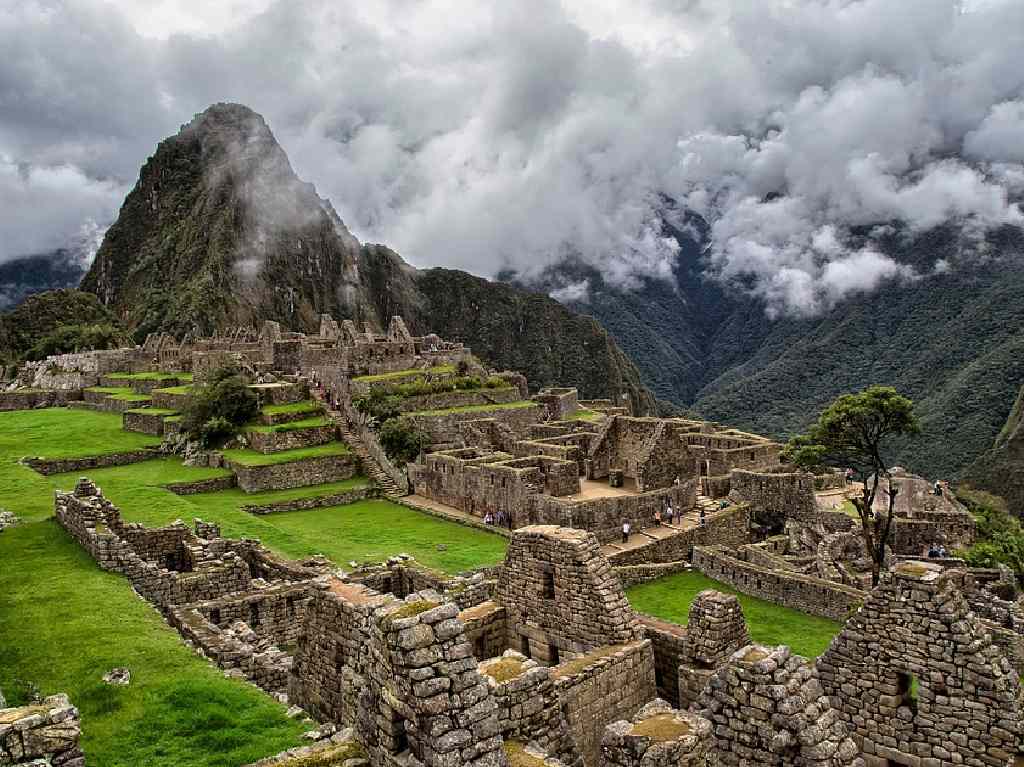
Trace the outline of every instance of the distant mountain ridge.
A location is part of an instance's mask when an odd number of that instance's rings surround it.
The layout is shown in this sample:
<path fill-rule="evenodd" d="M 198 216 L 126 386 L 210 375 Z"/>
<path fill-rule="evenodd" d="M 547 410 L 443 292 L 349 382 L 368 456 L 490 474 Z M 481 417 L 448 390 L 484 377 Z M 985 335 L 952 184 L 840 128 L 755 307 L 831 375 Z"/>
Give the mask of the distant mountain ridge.
<path fill-rule="evenodd" d="M 360 244 L 313 186 L 300 180 L 262 117 L 240 104 L 215 104 L 163 142 L 145 164 L 116 221 L 107 232 L 80 290 L 92 293 L 138 337 L 154 331 L 202 333 L 272 319 L 298 331 L 316 330 L 321 312 L 382 327 L 391 315 L 402 314 L 413 333 L 433 331 L 462 341 L 495 367 L 520 369 L 534 385 L 574 385 L 587 398 L 628 394 L 640 412 L 653 412 L 657 405 L 632 363 L 595 319 L 578 316 L 549 297 L 449 270 L 416 270 L 385 246 Z"/>
<path fill-rule="evenodd" d="M 82 254 L 72 249 L 59 249 L 53 252 L 23 257 L 0 263 L 0 312 L 11 309 L 20 304 L 28 296 L 48 290 L 77 287 L 88 269 L 87 263 L 82 259 Z"/>
<path fill-rule="evenodd" d="M 906 241 L 895 237 L 887 247 L 901 262 L 920 265 L 920 272 L 940 257 L 957 266 L 952 271 L 854 296 L 822 316 L 808 319 L 767 319 L 762 303 L 703 277 L 706 227 L 689 224 L 685 229 L 668 229 L 682 248 L 673 281 L 646 280 L 640 290 L 622 290 L 606 283 L 595 269 L 571 261 L 549 271 L 535 287 L 551 290 L 586 281 L 590 290 L 580 299 L 566 303 L 574 310 L 593 314 L 612 334 L 638 366 L 648 387 L 660 398 L 668 399 L 702 416 L 782 438 L 804 429 L 822 408 L 836 396 L 874 383 L 891 384 L 915 399 L 925 428 L 923 434 L 894 451 L 900 462 L 926 475 L 954 479 L 966 475 L 975 458 L 991 448 L 1024 381 L 1024 244 L 1024 232 L 1008 226 L 991 234 L 989 248 L 997 255 L 975 263 L 961 263 L 958 228 L 952 223 Z M 1024 493 L 1016 508 L 1024 512 Z"/>

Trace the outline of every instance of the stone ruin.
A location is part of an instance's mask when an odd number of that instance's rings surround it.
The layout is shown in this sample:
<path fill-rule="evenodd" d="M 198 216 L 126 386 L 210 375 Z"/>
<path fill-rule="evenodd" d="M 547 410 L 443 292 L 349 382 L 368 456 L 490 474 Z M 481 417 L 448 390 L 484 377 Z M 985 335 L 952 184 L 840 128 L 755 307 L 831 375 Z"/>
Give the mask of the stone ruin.
<path fill-rule="evenodd" d="M 685 633 L 685 641 L 678 668 L 679 681 L 678 686 L 681 705 L 687 705 L 695 702 L 716 671 L 723 666 L 736 651 L 750 643 L 750 637 L 741 607 L 736 597 L 712 590 L 707 590 L 700 593 L 691 605 Z"/>
<path fill-rule="evenodd" d="M 701 714 L 713 723 L 718 759 L 723 766 L 832 767 L 865 767 L 856 744 L 850 737 L 846 725 L 830 704 L 817 677 L 814 667 L 806 658 L 791 654 L 788 647 L 769 648 L 750 644 L 734 653 L 727 664 L 713 676 L 700 696 L 697 706 Z"/>
<path fill-rule="evenodd" d="M 1018 675 L 982 620 L 973 615 L 953 575 L 930 563 L 912 562 L 898 565 L 884 578 L 816 663 L 821 683 L 836 712 L 857 739 L 868 767 L 884 767 L 892 764 L 949 767 L 955 764 L 1007 765 L 1018 750 L 1020 720 Z"/>
<path fill-rule="evenodd" d="M 85 759 L 79 745 L 81 727 L 78 709 L 73 706 L 66 695 L 54 695 L 37 703 L 11 708 L 4 708 L 0 696 L 0 765 L 22 765 L 36 767 L 84 767 Z"/>
<path fill-rule="evenodd" d="M 195 647 L 230 672 L 248 679 L 320 720 L 331 740 L 260 763 L 283 767 L 305 757 L 385 767 L 544 765 L 548 767 L 656 767 L 680 764 L 756 767 L 1008 766 L 1020 747 L 1017 676 L 990 622 L 971 613 L 965 573 L 926 563 L 900 563 L 871 594 L 817 664 L 780 648 L 752 645 L 737 599 L 708 590 L 695 599 L 687 627 L 669 627 L 632 612 L 619 579 L 592 532 L 536 525 L 513 532 L 504 564 L 484 572 L 443 580 L 403 558 L 348 574 L 331 574 L 322 562 L 295 563 L 277 559 L 255 542 L 223 540 L 215 526 L 198 523 L 195 533 L 180 524 L 154 530 L 126 523 L 92 483 L 83 479 L 72 493 L 56 494 L 57 519 L 105 568 L 123 573 Z"/>
<path fill-rule="evenodd" d="M 663 700 L 655 700 L 643 707 L 631 721 L 620 720 L 608 726 L 605 730 L 601 746 L 601 767 L 704 767 L 712 763 L 714 746 L 711 722 L 700 716 L 674 709 Z"/>

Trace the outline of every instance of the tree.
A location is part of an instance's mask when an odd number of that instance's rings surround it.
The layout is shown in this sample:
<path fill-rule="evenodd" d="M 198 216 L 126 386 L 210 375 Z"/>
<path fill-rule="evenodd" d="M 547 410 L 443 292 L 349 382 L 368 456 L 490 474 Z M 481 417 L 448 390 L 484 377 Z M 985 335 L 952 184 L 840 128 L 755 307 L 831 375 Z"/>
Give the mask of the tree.
<path fill-rule="evenodd" d="M 211 372 L 204 382 L 193 387 L 192 395 L 182 412 L 182 431 L 206 445 L 228 438 L 241 426 L 254 418 L 259 410 L 258 399 L 237 368 L 226 366 Z"/>
<path fill-rule="evenodd" d="M 402 465 L 414 460 L 430 443 L 430 436 L 416 426 L 414 422 L 404 416 L 387 420 L 382 426 L 379 433 L 379 440 L 389 458 Z"/>
<path fill-rule="evenodd" d="M 891 537 L 895 502 L 899 489 L 892 481 L 888 463 L 882 454 L 888 440 L 896 436 L 917 434 L 920 429 L 913 402 L 890 387 L 872 386 L 861 392 L 841 396 L 825 409 L 805 435 L 796 435 L 782 452 L 784 458 L 807 470 L 820 465 L 852 469 L 863 489 L 851 499 L 861 521 L 861 534 L 872 561 L 872 584 L 878 584 L 885 559 L 885 549 Z M 887 505 L 882 511 L 874 507 L 880 489 L 887 496 Z"/>

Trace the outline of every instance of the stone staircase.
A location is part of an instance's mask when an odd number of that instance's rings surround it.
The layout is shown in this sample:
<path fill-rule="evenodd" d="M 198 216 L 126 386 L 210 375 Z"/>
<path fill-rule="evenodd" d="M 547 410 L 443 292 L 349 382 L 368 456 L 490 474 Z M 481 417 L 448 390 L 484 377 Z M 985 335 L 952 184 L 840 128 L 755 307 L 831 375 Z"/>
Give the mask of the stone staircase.
<path fill-rule="evenodd" d="M 358 433 L 349 423 L 343 412 L 331 409 L 325 397 L 316 388 L 311 388 L 312 397 L 320 402 L 328 415 L 337 426 L 342 441 L 346 443 L 357 457 L 363 470 L 372 481 L 380 488 L 384 496 L 390 499 L 397 499 L 407 495 L 407 490 L 401 488 L 387 472 L 383 470 Z"/>
<path fill-rule="evenodd" d="M 696 498 L 696 504 L 695 508 L 699 512 L 702 508 L 706 514 L 710 514 L 719 510 L 719 502 L 705 495 L 698 494 Z"/>

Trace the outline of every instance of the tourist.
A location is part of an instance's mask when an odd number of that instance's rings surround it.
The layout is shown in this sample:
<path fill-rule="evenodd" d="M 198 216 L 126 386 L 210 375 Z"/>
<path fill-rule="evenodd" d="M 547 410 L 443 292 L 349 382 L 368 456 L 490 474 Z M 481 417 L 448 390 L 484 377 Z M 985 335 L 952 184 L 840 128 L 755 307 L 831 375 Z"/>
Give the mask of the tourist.
<path fill-rule="evenodd" d="M 492 514 L 489 510 L 484 518 L 484 523 L 488 525 L 492 525 L 494 523 L 494 519 Z"/>
<path fill-rule="evenodd" d="M 654 513 L 654 527 L 660 527 L 662 523 L 662 514 L 660 509 L 656 509 Z"/>
<path fill-rule="evenodd" d="M 666 524 L 670 526 L 673 524 L 674 516 L 674 511 L 670 502 L 667 507 L 665 516 L 666 520 Z"/>
<path fill-rule="evenodd" d="M 622 526 L 622 543 L 627 543 L 630 535 L 631 530 L 631 526 L 629 522 L 625 521 Z"/>
<path fill-rule="evenodd" d="M 937 552 L 939 558 L 945 558 L 949 555 L 943 544 L 939 544 Z"/>
<path fill-rule="evenodd" d="M 702 506 L 699 510 L 699 524 L 702 528 L 705 524 L 706 518 L 706 511 Z"/>
<path fill-rule="evenodd" d="M 942 488 L 941 481 L 936 480 L 934 484 L 934 495 L 938 496 L 942 496 Z"/>
<path fill-rule="evenodd" d="M 929 548 L 928 553 L 928 557 L 933 559 L 939 557 L 938 549 L 934 543 Z"/>
<path fill-rule="evenodd" d="M 847 483 L 853 482 L 854 476 L 854 470 L 848 467 L 845 471 L 845 479 Z"/>

